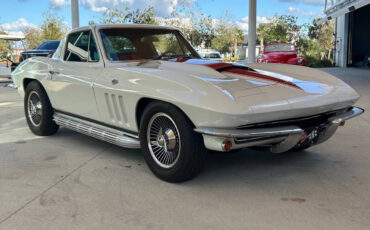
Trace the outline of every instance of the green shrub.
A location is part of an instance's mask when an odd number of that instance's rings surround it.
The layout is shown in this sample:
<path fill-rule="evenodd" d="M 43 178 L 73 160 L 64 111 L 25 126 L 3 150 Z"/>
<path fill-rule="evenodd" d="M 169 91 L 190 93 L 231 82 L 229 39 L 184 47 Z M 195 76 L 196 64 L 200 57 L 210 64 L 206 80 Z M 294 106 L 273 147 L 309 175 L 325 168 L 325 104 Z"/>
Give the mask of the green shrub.
<path fill-rule="evenodd" d="M 306 61 L 306 65 L 309 67 L 316 68 L 333 67 L 332 60 L 324 59 L 325 60 L 320 60 L 316 57 L 311 56 L 307 56 L 305 57 Z"/>

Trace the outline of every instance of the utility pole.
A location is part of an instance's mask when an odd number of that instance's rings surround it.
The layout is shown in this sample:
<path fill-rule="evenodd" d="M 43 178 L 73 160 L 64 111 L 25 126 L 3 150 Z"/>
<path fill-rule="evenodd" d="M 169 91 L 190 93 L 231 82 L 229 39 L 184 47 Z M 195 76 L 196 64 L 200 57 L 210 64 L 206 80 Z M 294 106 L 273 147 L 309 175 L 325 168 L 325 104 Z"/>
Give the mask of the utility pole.
<path fill-rule="evenodd" d="M 248 63 L 253 63 L 255 62 L 256 50 L 256 0 L 249 0 L 249 10 L 248 29 Z"/>
<path fill-rule="evenodd" d="M 79 7 L 78 0 L 71 0 L 71 11 L 72 25 L 72 29 L 80 27 L 79 26 Z"/>

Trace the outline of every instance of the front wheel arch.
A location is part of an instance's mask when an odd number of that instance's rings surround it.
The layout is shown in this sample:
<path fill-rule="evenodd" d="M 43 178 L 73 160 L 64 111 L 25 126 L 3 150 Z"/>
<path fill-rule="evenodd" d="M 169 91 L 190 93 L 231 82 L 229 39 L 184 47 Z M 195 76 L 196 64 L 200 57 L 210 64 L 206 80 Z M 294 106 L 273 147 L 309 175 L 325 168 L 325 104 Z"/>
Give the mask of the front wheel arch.
<path fill-rule="evenodd" d="M 183 115 L 187 117 L 187 118 L 191 123 L 194 129 L 196 127 L 192 121 L 182 109 L 172 103 L 156 99 L 155 99 L 144 97 L 139 100 L 136 106 L 135 112 L 136 124 L 139 131 L 140 129 L 140 122 L 144 111 L 147 106 L 151 103 L 158 102 L 168 104 L 175 107 L 180 110 L 183 114 Z"/>
<path fill-rule="evenodd" d="M 38 80 L 31 78 L 24 78 L 22 84 L 23 90 L 25 91 L 29 83 L 33 82 L 31 81 L 36 81 L 42 86 L 40 82 Z"/>

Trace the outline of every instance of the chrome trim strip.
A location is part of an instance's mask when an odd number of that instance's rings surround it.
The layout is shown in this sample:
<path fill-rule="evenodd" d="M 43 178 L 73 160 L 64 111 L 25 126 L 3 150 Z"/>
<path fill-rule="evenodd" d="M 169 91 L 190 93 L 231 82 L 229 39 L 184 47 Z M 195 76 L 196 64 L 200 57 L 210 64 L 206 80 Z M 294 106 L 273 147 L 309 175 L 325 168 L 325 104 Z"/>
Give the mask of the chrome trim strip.
<path fill-rule="evenodd" d="M 253 129 L 237 130 L 214 128 L 198 128 L 194 129 L 196 132 L 207 135 L 224 137 L 233 138 L 240 138 L 263 137 L 270 137 L 284 135 L 299 134 L 304 133 L 302 129 L 296 126 L 284 126 L 286 127 L 265 128 Z"/>
<path fill-rule="evenodd" d="M 54 113 L 54 120 L 58 125 L 75 131 L 107 142 L 120 146 L 127 148 L 137 149 L 141 148 L 139 139 L 132 137 L 128 136 L 122 131 L 96 124 L 66 115 L 58 113 Z"/>
<path fill-rule="evenodd" d="M 352 109 L 346 112 L 329 118 L 328 121 L 332 123 L 333 124 L 339 125 L 340 123 L 344 121 L 360 115 L 365 111 L 364 109 L 357 107 L 352 107 Z"/>
<path fill-rule="evenodd" d="M 115 130 L 117 130 L 123 133 L 124 133 L 124 135 L 138 139 L 139 137 L 138 133 L 118 127 L 108 124 L 104 123 L 91 119 L 74 114 L 58 110 L 54 110 L 54 114 L 57 114 L 58 116 L 62 116 L 79 120 L 80 121 L 83 123 L 94 124 L 95 126 L 99 126 L 112 129 Z"/>

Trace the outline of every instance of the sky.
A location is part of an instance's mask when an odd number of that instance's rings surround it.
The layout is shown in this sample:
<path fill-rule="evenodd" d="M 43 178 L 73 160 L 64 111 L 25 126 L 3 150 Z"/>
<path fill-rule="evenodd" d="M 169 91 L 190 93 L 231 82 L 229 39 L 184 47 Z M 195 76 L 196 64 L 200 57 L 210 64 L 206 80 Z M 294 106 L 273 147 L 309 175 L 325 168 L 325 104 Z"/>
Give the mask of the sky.
<path fill-rule="evenodd" d="M 210 15 L 214 18 L 218 18 L 228 11 L 237 25 L 247 33 L 248 27 L 248 0 L 79 0 L 80 8 L 80 26 L 88 25 L 88 21 L 94 20 L 97 21 L 102 15 L 106 8 L 112 8 L 116 7 L 122 9 L 127 6 L 133 9 L 153 6 L 158 16 L 163 17 L 170 16 L 170 13 L 182 2 L 195 9 L 199 9 L 203 13 Z M 0 0 L 0 29 L 10 34 L 14 34 L 21 35 L 26 27 L 37 27 L 42 23 L 44 14 L 48 13 L 55 14 L 63 19 L 68 27 L 71 25 L 70 7 L 70 0 Z M 323 16 L 324 0 L 257 0 L 257 23 L 263 23 L 267 21 L 267 18 L 275 15 L 288 14 L 298 16 L 298 23 L 310 23 L 314 18 Z"/>

